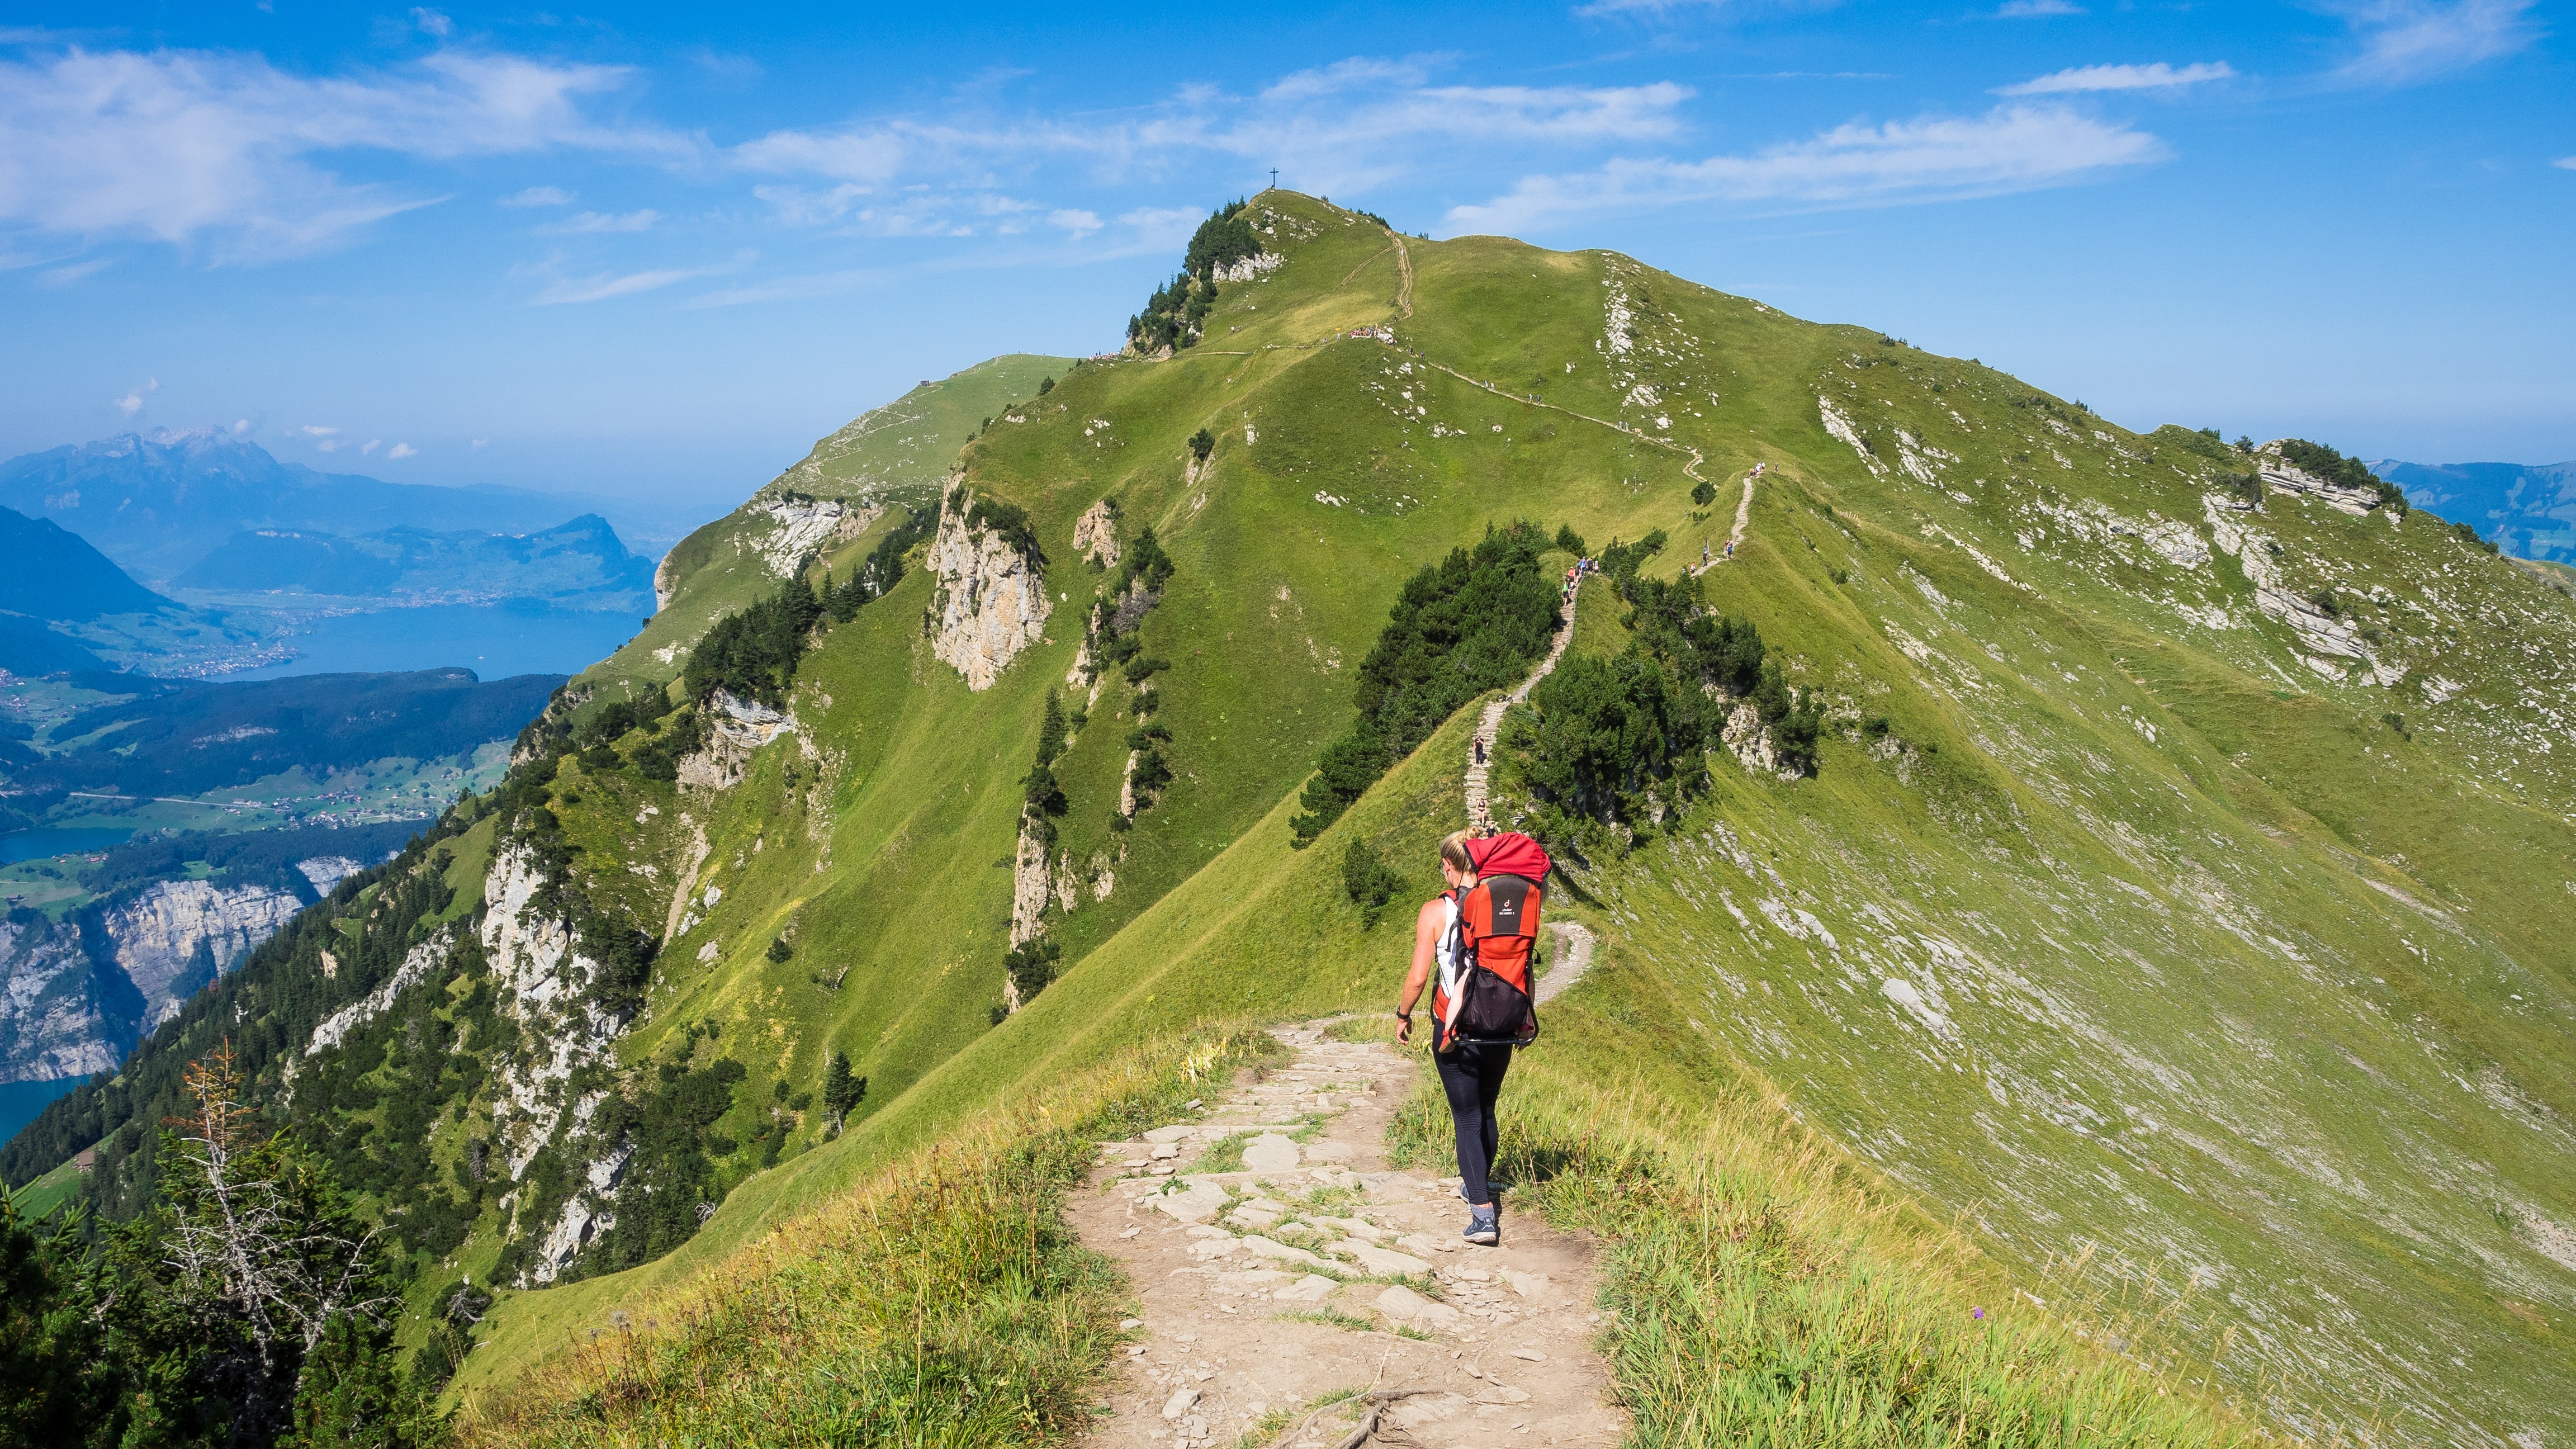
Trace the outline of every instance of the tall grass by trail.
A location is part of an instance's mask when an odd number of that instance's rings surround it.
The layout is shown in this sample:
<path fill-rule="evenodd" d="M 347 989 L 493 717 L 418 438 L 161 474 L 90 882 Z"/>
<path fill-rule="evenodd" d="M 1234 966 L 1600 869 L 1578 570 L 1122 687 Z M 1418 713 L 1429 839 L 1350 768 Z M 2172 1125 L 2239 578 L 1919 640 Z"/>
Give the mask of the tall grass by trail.
<path fill-rule="evenodd" d="M 1748 1093 L 1682 1111 L 1645 1085 L 1597 1085 L 1542 1048 L 1521 1054 L 1505 1089 L 1499 1175 L 1514 1206 L 1600 1238 L 1605 1352 L 1635 1427 L 1630 1443 L 1660 1449 L 1844 1449 L 1942 1446 L 2023 1449 L 2262 1445 L 2275 1442 L 2225 1405 L 2138 1359 L 2111 1351 L 2076 1323 L 2014 1297 L 2005 1278 L 1956 1235 L 1941 1229 Z M 1435 1085 L 1411 1096 L 1390 1128 L 1390 1153 L 1408 1165 L 1452 1172 L 1447 1109 Z M 2155 1325 L 2117 1324 L 2126 1344 Z"/>
<path fill-rule="evenodd" d="M 1015 1102 L 868 1180 L 837 1202 L 749 1245 L 687 1286 L 618 1316 L 622 1321 L 531 1370 L 502 1393 L 462 1405 L 459 1440 L 468 1445 L 735 1445 L 1022 1446 L 1060 1443 L 1087 1419 L 1129 1290 L 1110 1265 L 1074 1240 L 1061 1212 L 1062 1195 L 1090 1169 L 1097 1137 L 1119 1138 L 1165 1122 L 1240 1064 L 1278 1051 L 1268 1035 L 1256 1032 L 1143 1046 L 1039 1099 Z"/>

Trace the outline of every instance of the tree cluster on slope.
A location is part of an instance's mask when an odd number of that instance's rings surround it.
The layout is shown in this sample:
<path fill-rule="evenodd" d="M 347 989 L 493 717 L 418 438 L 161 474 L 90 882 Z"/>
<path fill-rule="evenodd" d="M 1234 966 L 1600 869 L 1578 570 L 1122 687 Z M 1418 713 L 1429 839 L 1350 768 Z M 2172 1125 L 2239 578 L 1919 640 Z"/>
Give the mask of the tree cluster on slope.
<path fill-rule="evenodd" d="M 1128 340 L 1138 351 L 1150 353 L 1164 348 L 1183 349 L 1199 340 L 1204 322 L 1219 292 L 1214 273 L 1261 252 L 1261 237 L 1252 227 L 1242 199 L 1219 208 L 1194 232 L 1180 273 L 1157 289 L 1141 313 L 1129 319 Z"/>
<path fill-rule="evenodd" d="M 2280 441 L 2280 452 L 2285 461 L 2305 472 L 2339 486 L 2372 493 L 2378 506 L 2389 509 L 2402 518 L 2409 506 L 2401 487 L 2376 475 L 2360 458 L 2340 454 L 2333 448 L 2302 439 L 2290 438 Z"/>
<path fill-rule="evenodd" d="M 1358 670 L 1358 718 L 1351 731 L 1327 746 L 1301 796 L 1304 812 L 1293 819 L 1294 843 L 1302 849 L 1331 825 L 1365 790 L 1460 707 L 1486 690 L 1515 685 L 1544 654 L 1558 622 L 1557 587 L 1539 565 L 1548 538 L 1532 523 L 1516 522 L 1505 529 L 1490 529 L 1473 549 L 1457 548 L 1439 565 L 1424 568 L 1405 584 L 1377 643 Z"/>

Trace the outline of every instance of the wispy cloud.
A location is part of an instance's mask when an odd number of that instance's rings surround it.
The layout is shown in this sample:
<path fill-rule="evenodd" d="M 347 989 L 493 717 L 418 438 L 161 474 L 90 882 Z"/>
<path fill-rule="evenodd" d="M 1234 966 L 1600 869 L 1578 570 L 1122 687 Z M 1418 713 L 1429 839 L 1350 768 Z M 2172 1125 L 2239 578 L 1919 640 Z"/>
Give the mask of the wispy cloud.
<path fill-rule="evenodd" d="M 56 288 L 69 286 L 113 264 L 113 258 L 97 258 L 48 269 L 41 274 L 41 279 L 45 285 Z"/>
<path fill-rule="evenodd" d="M 130 418 L 138 414 L 143 407 L 148 396 L 159 388 L 156 378 L 132 390 L 115 400 L 115 405 L 124 416 Z"/>
<path fill-rule="evenodd" d="M 2576 170 L 2576 154 L 2556 160 L 2553 165 L 2561 169 Z"/>
<path fill-rule="evenodd" d="M 1098 118 L 959 116 L 863 118 L 834 127 L 776 131 L 731 148 L 726 159 L 743 170 L 782 178 L 754 190 L 792 223 L 844 222 L 867 212 L 869 226 L 926 226 L 926 213 L 935 209 L 958 235 L 990 230 L 960 198 L 933 207 L 907 186 L 963 197 L 957 178 L 1034 177 L 1042 167 L 1080 166 L 1096 181 L 1117 182 L 1218 156 L 1281 169 L 1288 184 L 1323 193 L 1359 190 L 1431 169 L 1442 150 L 1462 146 L 1575 146 L 1666 138 L 1680 132 L 1680 109 L 1694 92 L 1670 81 L 1618 88 L 1434 85 L 1445 57 L 1391 59 L 1358 57 L 1289 74 L 1247 95 L 1193 86 L 1158 104 Z"/>
<path fill-rule="evenodd" d="M 258 261 L 315 250 L 375 221 L 440 199 L 390 186 L 349 182 L 323 165 L 324 157 L 368 150 L 433 160 L 571 148 L 665 157 L 689 153 L 696 143 L 669 133 L 604 125 L 584 113 L 587 100 L 623 86 L 629 74 L 621 67 L 565 64 L 500 53 L 445 49 L 399 69 L 314 78 L 283 72 L 260 57 L 198 51 L 72 51 L 0 65 L 0 199 L 0 224 L 89 237 L 122 233 L 207 248 L 215 261 Z"/>
<path fill-rule="evenodd" d="M 2366 84 L 2406 84 L 2457 71 L 2523 50 L 2537 39 L 2540 29 L 2530 16 L 2537 0 L 2361 0 L 2332 6 L 2353 27 L 2360 51 L 2338 73 L 2343 80 Z"/>
<path fill-rule="evenodd" d="M 563 221 L 538 227 L 539 234 L 551 235 L 591 233 L 634 233 L 648 231 L 662 218 L 660 213 L 649 208 L 621 214 L 581 212 Z"/>
<path fill-rule="evenodd" d="M 511 207 L 548 207 L 570 205 L 575 199 L 574 192 L 555 186 L 531 186 L 498 201 L 499 205 Z"/>
<path fill-rule="evenodd" d="M 1995 18 L 2038 18 L 2086 14 L 2086 9 L 2067 0 L 2006 0 L 1995 13 Z"/>
<path fill-rule="evenodd" d="M 388 460 L 398 460 L 417 456 L 417 450 L 407 443 L 398 442 L 388 451 L 386 456 Z"/>
<path fill-rule="evenodd" d="M 1850 123 L 1801 141 L 1746 154 L 1691 161 L 1619 159 L 1588 173 L 1524 178 L 1512 192 L 1482 205 L 1455 207 L 1446 218 L 1452 230 L 1512 232 L 1580 214 L 1716 202 L 1800 210 L 1879 206 L 2000 194 L 2076 183 L 2109 170 L 2163 159 L 2165 148 L 2154 135 L 2055 106 L 2012 106 L 1975 118 L 1926 117 L 1874 126 Z"/>
<path fill-rule="evenodd" d="M 2178 69 L 2167 62 L 2144 65 L 2108 64 L 2067 69 L 1996 90 L 1997 94 L 2013 96 L 2164 89 L 2234 78 L 2237 73 L 2225 62 L 2189 64 Z"/>
<path fill-rule="evenodd" d="M 596 302 L 658 290 L 690 279 L 714 274 L 718 268 L 662 268 L 621 274 L 601 273 L 586 277 L 561 279 L 546 287 L 532 299 L 532 304 L 542 306 Z"/>

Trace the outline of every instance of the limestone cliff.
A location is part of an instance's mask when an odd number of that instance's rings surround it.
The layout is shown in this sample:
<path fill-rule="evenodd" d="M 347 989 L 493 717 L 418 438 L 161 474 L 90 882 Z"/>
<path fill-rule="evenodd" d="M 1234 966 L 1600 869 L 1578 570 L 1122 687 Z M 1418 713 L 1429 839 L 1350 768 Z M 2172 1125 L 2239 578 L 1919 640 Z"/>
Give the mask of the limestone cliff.
<path fill-rule="evenodd" d="M 302 906 L 293 895 L 262 886 L 219 887 L 207 881 L 183 880 L 157 883 L 130 902 L 107 912 L 102 921 L 120 966 L 144 1000 L 142 1029 L 147 1032 L 177 1013 L 188 997 L 280 929 Z"/>
<path fill-rule="evenodd" d="M 57 1080 L 115 1068 L 131 1025 L 117 1021 L 106 1003 L 99 975 L 82 948 L 77 929 L 28 913 L 22 919 L 0 919 L 0 1082 Z"/>
<path fill-rule="evenodd" d="M 935 656 L 958 670 L 976 692 L 987 689 L 1017 654 L 1040 640 L 1052 607 L 1034 563 L 1000 531 L 974 524 L 969 493 L 953 491 L 943 509 L 938 532 L 930 548 L 930 564 L 937 576 Z"/>
<path fill-rule="evenodd" d="M 530 1163 L 549 1143 L 562 1143 L 576 1162 L 593 1156 L 573 1145 L 606 1097 L 601 1090 L 570 1094 L 569 1080 L 586 1067 L 613 1066 L 614 1043 L 623 1022 L 601 1009 L 592 990 L 600 965 L 582 953 L 571 925 L 544 891 L 544 876 L 530 852 L 514 846 L 498 855 L 484 886 L 489 906 L 480 935 L 503 1009 L 535 1049 L 498 1063 L 492 1127 L 512 1180 L 522 1182 Z M 587 1199 L 608 1193 L 624 1160 L 619 1150 L 598 1152 L 583 1170 L 591 1191 L 576 1190 L 561 1209 L 527 1277 L 536 1284 L 551 1282 L 578 1251 L 610 1223 L 602 1204 Z M 525 1202 L 513 1203 L 514 1229 L 534 1227 L 516 1220 Z"/>

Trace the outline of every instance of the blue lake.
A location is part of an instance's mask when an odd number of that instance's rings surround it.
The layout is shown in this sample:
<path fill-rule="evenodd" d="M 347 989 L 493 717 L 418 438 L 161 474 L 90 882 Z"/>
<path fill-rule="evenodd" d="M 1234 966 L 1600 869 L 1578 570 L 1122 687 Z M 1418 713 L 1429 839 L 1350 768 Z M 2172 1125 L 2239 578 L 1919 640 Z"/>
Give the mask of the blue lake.
<path fill-rule="evenodd" d="M 576 674 L 614 651 L 641 630 L 640 615 L 563 610 L 525 603 L 484 606 L 449 605 L 387 610 L 317 619 L 287 640 L 299 656 L 288 663 L 219 677 L 228 682 L 321 673 L 403 671 L 462 666 L 488 681 L 524 674 Z"/>
<path fill-rule="evenodd" d="M 50 1081 L 0 1083 L 0 1144 L 12 1139 L 51 1102 L 73 1090 L 84 1079 L 75 1077 Z"/>
<path fill-rule="evenodd" d="M 135 832 L 128 828 L 80 827 L 44 827 L 0 834 L 0 865 L 67 854 L 101 852 L 126 841 Z"/>

